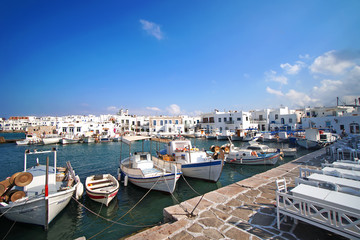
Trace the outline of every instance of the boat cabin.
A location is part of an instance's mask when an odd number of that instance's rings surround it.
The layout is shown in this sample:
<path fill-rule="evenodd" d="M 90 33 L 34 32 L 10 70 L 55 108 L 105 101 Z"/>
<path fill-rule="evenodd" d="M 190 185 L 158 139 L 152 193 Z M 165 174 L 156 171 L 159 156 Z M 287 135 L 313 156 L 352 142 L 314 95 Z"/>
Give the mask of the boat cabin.
<path fill-rule="evenodd" d="M 146 152 L 135 152 L 133 156 L 131 158 L 132 163 L 133 167 L 134 168 L 138 168 L 142 170 L 146 169 L 150 169 L 154 167 L 153 162 L 151 159 L 151 157 L 150 153 Z"/>
<path fill-rule="evenodd" d="M 192 148 L 191 141 L 187 140 L 182 140 L 178 141 L 178 140 L 176 141 L 172 141 L 168 143 L 168 147 L 167 151 L 169 155 L 173 155 L 176 152 L 181 152 L 186 151 Z"/>

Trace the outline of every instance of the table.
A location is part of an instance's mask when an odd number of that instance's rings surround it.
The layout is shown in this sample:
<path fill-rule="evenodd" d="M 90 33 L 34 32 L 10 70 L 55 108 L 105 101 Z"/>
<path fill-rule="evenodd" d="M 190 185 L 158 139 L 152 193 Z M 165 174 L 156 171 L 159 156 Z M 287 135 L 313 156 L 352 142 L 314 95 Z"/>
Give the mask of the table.
<path fill-rule="evenodd" d="M 320 182 L 328 182 L 336 184 L 340 186 L 340 187 L 344 186 L 345 187 L 349 187 L 360 191 L 360 181 L 358 181 L 350 179 L 336 177 L 322 174 L 320 174 L 314 173 L 316 174 L 312 174 L 307 178 L 310 180 L 312 180 Z"/>
<path fill-rule="evenodd" d="M 294 197 L 299 197 L 309 201 L 311 203 L 317 205 L 315 203 L 324 204 L 330 207 L 334 207 L 339 209 L 348 211 L 356 214 L 360 214 L 360 197 L 344 193 L 329 190 L 303 184 L 301 184 L 292 189 L 291 191 Z"/>
<path fill-rule="evenodd" d="M 341 174 L 343 178 L 348 178 L 356 180 L 360 180 L 360 171 L 351 170 L 338 168 L 326 167 L 322 169 L 323 173 L 328 174 L 326 175 L 331 175 L 331 173 L 336 172 Z"/>
<path fill-rule="evenodd" d="M 355 163 L 357 162 L 352 163 L 336 162 L 331 163 L 336 167 L 342 167 L 353 168 L 352 170 L 360 171 L 360 164 Z"/>

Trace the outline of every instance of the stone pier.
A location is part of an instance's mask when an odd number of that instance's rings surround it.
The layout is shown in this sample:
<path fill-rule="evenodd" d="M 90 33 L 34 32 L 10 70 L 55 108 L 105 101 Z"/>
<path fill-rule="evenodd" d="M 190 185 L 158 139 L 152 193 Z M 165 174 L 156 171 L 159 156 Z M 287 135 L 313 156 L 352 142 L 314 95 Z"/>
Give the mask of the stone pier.
<path fill-rule="evenodd" d="M 200 240 L 211 239 L 248 239 L 252 240 L 259 239 L 325 239 L 332 238 L 343 239 L 342 237 L 300 221 L 296 225 L 290 220 L 281 224 L 281 230 L 276 229 L 276 196 L 275 198 L 276 185 L 275 180 L 278 178 L 285 178 L 287 182 L 288 187 L 294 187 L 294 179 L 299 176 L 299 167 L 316 168 L 320 167 L 326 158 L 325 149 L 321 149 L 317 151 L 301 157 L 293 161 L 246 179 L 194 198 L 188 200 L 176 205 L 163 209 L 165 224 L 151 228 L 126 238 L 130 240 L 145 239 L 172 239 L 176 240 L 185 239 L 196 239 Z"/>

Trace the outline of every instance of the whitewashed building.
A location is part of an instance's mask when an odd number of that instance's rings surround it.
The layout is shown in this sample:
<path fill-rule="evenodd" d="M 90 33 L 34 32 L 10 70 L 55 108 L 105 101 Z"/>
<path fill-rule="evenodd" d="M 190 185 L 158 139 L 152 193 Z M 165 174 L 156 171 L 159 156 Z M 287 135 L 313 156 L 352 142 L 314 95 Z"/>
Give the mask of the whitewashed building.
<path fill-rule="evenodd" d="M 221 112 L 216 109 L 213 113 L 206 113 L 201 115 L 201 129 L 205 130 L 206 133 L 210 133 L 217 132 L 221 133 L 227 130 L 234 133 L 238 130 L 243 130 L 251 128 L 257 128 L 258 124 L 253 122 L 251 118 L 251 113 L 242 111 L 235 111 Z"/>

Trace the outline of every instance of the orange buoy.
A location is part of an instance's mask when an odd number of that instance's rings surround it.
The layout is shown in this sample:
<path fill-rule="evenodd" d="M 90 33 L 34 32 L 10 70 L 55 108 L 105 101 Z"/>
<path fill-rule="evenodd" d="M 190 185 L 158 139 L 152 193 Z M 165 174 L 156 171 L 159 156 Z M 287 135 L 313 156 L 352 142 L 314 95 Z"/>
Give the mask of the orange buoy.
<path fill-rule="evenodd" d="M 21 187 L 22 187 L 26 186 L 31 183 L 33 179 L 33 175 L 31 173 L 27 172 L 22 172 L 16 176 L 14 182 L 15 185 Z"/>

